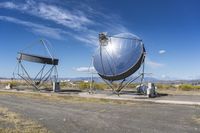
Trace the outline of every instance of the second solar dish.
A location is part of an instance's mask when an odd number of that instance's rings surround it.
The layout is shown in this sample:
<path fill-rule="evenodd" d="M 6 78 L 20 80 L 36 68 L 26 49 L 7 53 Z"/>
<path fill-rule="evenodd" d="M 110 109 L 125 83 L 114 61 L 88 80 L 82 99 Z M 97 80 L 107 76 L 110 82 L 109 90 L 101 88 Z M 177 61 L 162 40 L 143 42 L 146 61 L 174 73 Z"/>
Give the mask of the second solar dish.
<path fill-rule="evenodd" d="M 94 61 L 93 63 L 96 70 L 100 76 L 104 79 L 113 81 L 118 80 L 124 79 L 128 77 L 139 69 L 144 60 L 144 56 L 145 50 L 144 46 L 141 40 L 136 36 L 132 34 L 124 33 L 123 34 L 119 34 L 114 36 L 107 36 L 104 34 L 100 34 L 99 38 L 100 40 L 100 46 L 94 56 Z"/>

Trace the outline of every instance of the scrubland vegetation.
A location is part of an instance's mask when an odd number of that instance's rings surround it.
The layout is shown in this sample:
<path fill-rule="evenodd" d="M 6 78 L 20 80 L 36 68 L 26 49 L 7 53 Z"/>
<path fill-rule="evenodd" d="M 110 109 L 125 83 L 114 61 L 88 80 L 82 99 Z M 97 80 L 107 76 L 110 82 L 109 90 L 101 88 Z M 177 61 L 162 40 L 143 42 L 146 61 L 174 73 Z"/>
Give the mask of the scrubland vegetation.
<path fill-rule="evenodd" d="M 162 84 L 156 84 L 157 88 L 160 90 L 167 90 L 172 89 L 180 91 L 200 91 L 200 86 L 197 86 L 189 84 L 184 84 L 176 85 Z"/>
<path fill-rule="evenodd" d="M 81 82 L 75 82 L 71 83 L 67 82 L 62 82 L 60 83 L 60 87 L 65 89 L 70 88 L 76 89 L 85 90 L 89 89 L 91 87 L 95 89 L 101 90 L 105 90 L 110 89 L 108 85 L 105 83 L 93 83 L 92 87 L 90 83 L 91 82 L 85 82 L 79 81 Z M 168 90 L 185 91 L 200 91 L 200 86 L 193 85 L 189 84 L 178 84 L 180 85 L 174 84 L 166 84 L 156 83 L 157 89 L 162 91 L 164 90 Z M 0 86 L 5 86 L 9 84 L 13 87 L 22 86 L 28 85 L 24 82 L 20 81 L 3 81 L 5 82 L 0 82 Z M 131 83 L 126 88 L 130 89 L 137 88 L 135 87 L 140 84 L 135 83 Z M 45 87 L 47 88 L 51 88 L 51 83 L 45 83 L 47 84 L 43 85 L 43 89 Z M 117 87 L 117 84 L 114 85 Z"/>
<path fill-rule="evenodd" d="M 157 83 L 159 84 L 155 84 L 158 90 L 168 90 L 170 89 L 182 91 L 200 91 L 200 86 L 197 86 L 189 84 L 172 85 L 170 84 L 163 84 Z M 104 83 L 94 83 L 93 86 L 93 88 L 98 89 L 105 90 L 110 88 Z M 86 89 L 90 88 L 90 83 L 88 83 L 80 82 L 78 85 L 79 88 L 82 89 Z M 129 85 L 125 88 L 127 88 L 131 89 L 136 88 L 137 85 L 140 85 L 136 83 L 133 83 Z M 117 86 L 116 84 L 115 86 Z"/>

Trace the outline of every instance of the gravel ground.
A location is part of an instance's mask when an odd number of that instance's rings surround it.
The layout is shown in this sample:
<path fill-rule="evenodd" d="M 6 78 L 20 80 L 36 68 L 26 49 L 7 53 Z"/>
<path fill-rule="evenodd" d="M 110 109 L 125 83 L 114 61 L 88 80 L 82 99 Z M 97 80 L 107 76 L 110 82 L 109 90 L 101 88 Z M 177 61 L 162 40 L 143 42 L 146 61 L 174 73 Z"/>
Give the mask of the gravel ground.
<path fill-rule="evenodd" d="M 33 120 L 37 121 L 51 131 L 57 133 L 119 133 L 160 133 L 200 133 L 200 106 L 173 105 L 169 104 L 137 103 L 129 104 L 121 105 L 123 104 L 95 103 L 83 103 L 58 102 L 54 102 L 46 100 L 31 98 L 20 97 L 12 95 L 0 95 L 0 106 L 9 108 L 12 111 L 22 114 L 25 118 L 29 118 Z"/>

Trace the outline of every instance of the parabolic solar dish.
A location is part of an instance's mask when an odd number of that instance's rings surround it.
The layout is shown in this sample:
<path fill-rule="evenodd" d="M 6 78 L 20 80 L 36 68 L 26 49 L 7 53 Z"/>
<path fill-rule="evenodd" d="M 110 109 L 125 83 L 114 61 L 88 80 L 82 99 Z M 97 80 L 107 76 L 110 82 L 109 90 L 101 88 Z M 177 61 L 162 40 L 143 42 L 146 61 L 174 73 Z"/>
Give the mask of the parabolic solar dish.
<path fill-rule="evenodd" d="M 37 42 L 32 44 L 26 48 L 18 52 L 17 63 L 17 65 L 13 73 L 14 78 L 16 77 L 24 80 L 29 85 L 33 87 L 37 90 L 44 85 L 46 85 L 43 83 L 51 81 L 53 82 L 57 82 L 58 76 L 57 67 L 59 60 L 60 59 L 54 58 L 54 57 L 49 47 L 50 45 L 50 43 L 46 40 L 43 39 L 38 41 Z M 44 55 L 42 55 L 42 51 L 39 49 L 38 48 L 41 48 L 47 52 L 44 53 L 48 54 L 48 56 Z M 40 54 L 34 54 L 33 51 L 34 51 L 33 46 L 39 46 L 34 50 Z M 30 64 L 28 63 L 33 63 L 37 64 L 38 72 L 36 72 L 36 68 L 35 70 L 34 66 L 36 67 L 34 64 Z M 32 70 L 34 70 L 35 75 L 29 71 L 30 70 L 26 68 L 32 68 Z M 28 49 L 32 49 L 31 50 L 30 52 L 27 52 Z"/>
<path fill-rule="evenodd" d="M 94 56 L 94 59 L 93 63 L 96 70 L 100 76 L 104 79 L 111 81 L 120 80 L 124 79 L 128 77 L 137 71 L 140 67 L 144 60 L 145 55 L 145 49 L 141 39 L 134 35 L 129 33 L 124 33 L 112 36 L 107 36 L 106 34 L 102 33 L 99 36 L 100 46 Z"/>

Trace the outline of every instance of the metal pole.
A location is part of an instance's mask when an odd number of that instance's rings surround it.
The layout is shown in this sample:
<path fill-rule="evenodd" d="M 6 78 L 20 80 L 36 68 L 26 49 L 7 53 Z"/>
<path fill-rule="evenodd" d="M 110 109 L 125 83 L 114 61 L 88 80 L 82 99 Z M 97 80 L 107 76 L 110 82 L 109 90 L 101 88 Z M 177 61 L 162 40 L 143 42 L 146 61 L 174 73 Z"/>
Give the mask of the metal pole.
<path fill-rule="evenodd" d="M 48 48 L 45 43 L 42 39 L 40 40 L 46 49 L 48 53 L 52 59 L 53 60 L 54 59 L 50 52 L 49 48 Z"/>

